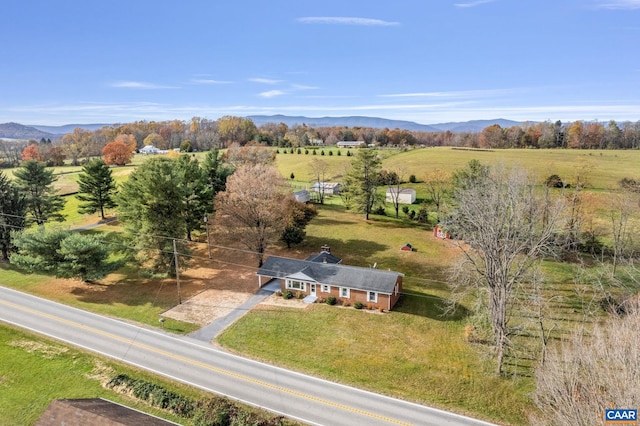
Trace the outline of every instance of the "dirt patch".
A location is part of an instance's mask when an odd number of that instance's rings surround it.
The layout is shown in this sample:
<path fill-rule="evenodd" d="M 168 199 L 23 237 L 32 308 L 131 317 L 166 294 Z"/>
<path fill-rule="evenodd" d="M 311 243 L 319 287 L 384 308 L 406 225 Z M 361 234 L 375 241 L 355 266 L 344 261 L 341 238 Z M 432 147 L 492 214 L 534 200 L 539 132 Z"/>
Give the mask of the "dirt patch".
<path fill-rule="evenodd" d="M 302 299 L 294 299 L 296 298 L 289 299 L 285 299 L 280 295 L 273 294 L 263 301 L 258 307 L 267 307 L 272 306 L 287 307 L 303 309 L 311 305 L 303 302 Z"/>
<path fill-rule="evenodd" d="M 21 341 L 13 341 L 8 343 L 9 346 L 21 348 L 22 349 L 29 353 L 37 353 L 41 354 L 44 358 L 49 359 L 54 359 L 56 356 L 61 355 L 67 352 L 68 348 L 49 345 L 35 341 L 19 340 Z"/>
<path fill-rule="evenodd" d="M 207 325 L 216 319 L 224 316 L 236 309 L 250 297 L 252 293 L 227 290 L 209 289 L 198 294 L 181 304 L 163 313 L 163 316 L 182 321 L 203 325 Z"/>

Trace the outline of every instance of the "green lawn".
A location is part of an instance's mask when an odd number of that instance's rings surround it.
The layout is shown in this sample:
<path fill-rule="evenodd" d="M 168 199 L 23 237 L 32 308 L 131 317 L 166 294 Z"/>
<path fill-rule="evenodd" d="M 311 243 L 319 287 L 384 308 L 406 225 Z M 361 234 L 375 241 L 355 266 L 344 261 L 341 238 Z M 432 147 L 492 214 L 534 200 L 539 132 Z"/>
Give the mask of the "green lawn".
<path fill-rule="evenodd" d="M 346 264 L 395 270 L 404 273 L 404 297 L 393 312 L 382 314 L 316 305 L 303 311 L 284 308 L 271 308 L 252 311 L 226 331 L 218 342 L 232 350 L 279 365 L 396 396 L 503 423 L 523 424 L 533 407 L 528 397 L 534 386 L 531 376 L 497 378 L 493 374 L 493 365 L 486 347 L 465 341 L 466 310 L 462 309 L 454 317 L 442 317 L 442 308 L 450 293 L 446 284 L 451 262 L 458 253 L 451 243 L 433 238 L 430 227 L 408 220 L 402 212 L 400 221 L 388 216 L 371 216 L 371 221 L 345 210 L 339 197 L 330 197 L 306 229 L 307 237 L 291 254 L 297 258 L 316 251 L 325 243 Z M 578 167 L 586 168 L 591 185 L 588 200 L 595 213 L 588 221 L 603 232 L 607 230 L 605 210 L 608 193 L 624 177 L 638 177 L 639 151 L 510 150 L 474 151 L 445 148 L 425 148 L 406 151 L 383 150 L 383 169 L 400 170 L 407 177 L 413 173 L 420 181 L 429 170 L 437 167 L 450 172 L 465 166 L 470 159 L 477 159 L 488 164 L 518 164 L 531 170 L 542 180 L 552 173 L 571 183 Z M 157 326 L 159 314 L 176 304 L 175 282 L 141 277 L 135 267 L 125 267 L 102 284 L 89 286 L 85 284 L 57 289 L 56 280 L 40 275 L 26 275 L 5 264 L 0 264 L 0 282 L 15 288 L 96 312 Z M 548 283 L 545 295 L 554 297 L 549 320 L 556 338 L 568 332 L 582 313 L 582 297 L 592 296 L 593 292 L 580 293 L 573 281 L 573 265 L 548 260 L 544 265 Z M 352 157 L 335 155 L 329 156 L 326 148 L 325 155 L 277 154 L 276 166 L 287 179 L 294 173 L 293 186 L 304 187 L 311 183 L 310 164 L 313 159 L 322 159 L 329 164 L 328 181 L 340 181 Z M 67 197 L 67 226 L 96 221 L 96 217 L 77 215 L 75 197 Z M 167 320 L 167 329 L 183 333 L 195 329 L 194 325 Z M 124 182 L 134 167 L 112 168 L 116 182 Z M 116 237 L 119 227 L 95 230 L 107 239 Z M 419 182 L 413 185 L 420 200 L 427 197 Z M 399 247 L 410 242 L 418 251 L 402 252 Z M 524 364 L 526 374 L 530 374 L 533 361 L 515 360 Z M 67 174 L 61 182 L 67 187 L 77 175 Z M 535 346 L 535 336 L 521 336 L 521 340 Z M 134 165 L 144 161 L 147 157 L 135 156 Z M 525 313 L 518 312 L 520 322 L 525 323 Z"/>
<path fill-rule="evenodd" d="M 39 418 L 52 400 L 67 398 L 105 398 L 176 422 L 182 420 L 174 416 L 157 410 L 103 387 L 101 383 L 118 373 L 122 373 L 159 383 L 172 390 L 192 396 L 204 395 L 184 386 L 164 380 L 153 378 L 147 374 L 69 347 L 56 342 L 20 331 L 12 327 L 0 325 L 0 424 L 7 426 L 22 426 L 32 424 Z"/>

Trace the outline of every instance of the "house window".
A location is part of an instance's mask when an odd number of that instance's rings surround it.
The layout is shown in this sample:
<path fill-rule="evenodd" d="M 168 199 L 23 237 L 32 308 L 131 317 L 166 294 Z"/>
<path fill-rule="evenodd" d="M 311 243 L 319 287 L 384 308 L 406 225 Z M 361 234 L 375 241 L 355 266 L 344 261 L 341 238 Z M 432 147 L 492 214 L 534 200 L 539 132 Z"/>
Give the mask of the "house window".
<path fill-rule="evenodd" d="M 286 288 L 295 290 L 306 291 L 306 283 L 302 281 L 292 280 L 286 280 Z"/>
<path fill-rule="evenodd" d="M 340 290 L 340 297 L 343 298 L 350 298 L 350 289 L 348 288 L 341 287 Z"/>
<path fill-rule="evenodd" d="M 375 292 L 370 291 L 368 292 L 367 293 L 367 301 L 377 303 L 378 299 L 378 294 Z"/>
<path fill-rule="evenodd" d="M 328 285 L 322 285 L 322 287 L 321 291 L 324 293 L 330 293 L 330 286 Z"/>

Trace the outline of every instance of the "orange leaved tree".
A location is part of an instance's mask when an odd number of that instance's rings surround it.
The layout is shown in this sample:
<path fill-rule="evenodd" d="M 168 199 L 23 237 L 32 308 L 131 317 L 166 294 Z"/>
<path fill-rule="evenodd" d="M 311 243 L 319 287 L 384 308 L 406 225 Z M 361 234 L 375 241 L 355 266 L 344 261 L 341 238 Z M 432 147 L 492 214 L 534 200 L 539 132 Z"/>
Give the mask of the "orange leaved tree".
<path fill-rule="evenodd" d="M 102 153 L 103 158 L 106 164 L 111 165 L 117 165 L 121 166 L 130 163 L 133 156 L 133 152 L 131 149 L 131 147 L 122 142 L 115 141 L 108 144 L 103 148 Z"/>

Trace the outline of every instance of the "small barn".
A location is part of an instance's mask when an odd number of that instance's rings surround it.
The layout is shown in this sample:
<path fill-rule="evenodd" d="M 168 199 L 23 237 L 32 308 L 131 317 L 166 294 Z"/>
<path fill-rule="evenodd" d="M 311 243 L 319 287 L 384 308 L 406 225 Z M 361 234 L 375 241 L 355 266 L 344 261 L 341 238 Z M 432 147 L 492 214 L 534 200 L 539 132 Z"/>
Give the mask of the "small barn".
<path fill-rule="evenodd" d="M 340 183 L 334 182 L 315 182 L 311 189 L 315 192 L 321 192 L 328 195 L 337 195 L 340 193 L 341 187 Z"/>
<path fill-rule="evenodd" d="M 335 144 L 339 148 L 357 148 L 366 146 L 365 142 L 363 141 L 340 141 Z"/>
<path fill-rule="evenodd" d="M 294 196 L 297 202 L 307 203 L 310 202 L 310 194 L 308 190 L 300 190 L 294 192 Z"/>
<path fill-rule="evenodd" d="M 398 204 L 413 204 L 416 200 L 416 190 L 409 188 L 388 188 L 386 192 L 386 202 L 393 203 L 397 199 Z"/>

